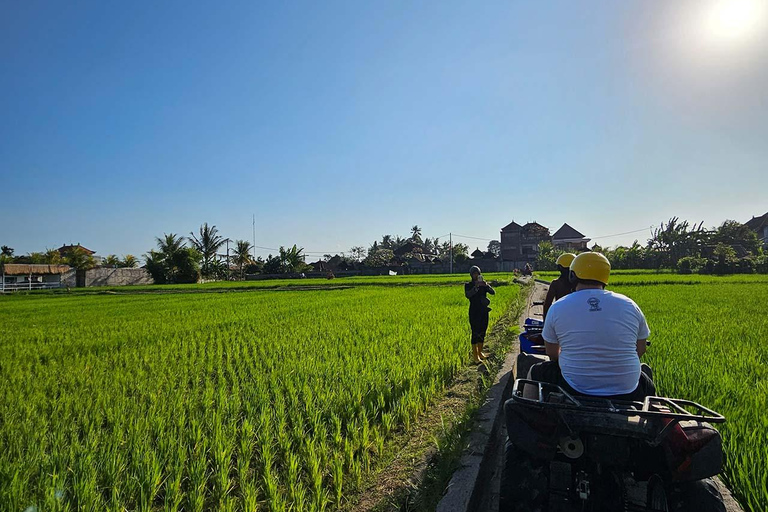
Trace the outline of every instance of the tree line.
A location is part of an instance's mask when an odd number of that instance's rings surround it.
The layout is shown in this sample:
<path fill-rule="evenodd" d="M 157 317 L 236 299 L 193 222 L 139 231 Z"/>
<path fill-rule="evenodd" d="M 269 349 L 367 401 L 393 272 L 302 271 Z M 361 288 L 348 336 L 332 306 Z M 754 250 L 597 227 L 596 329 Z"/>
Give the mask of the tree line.
<path fill-rule="evenodd" d="M 743 224 L 733 220 L 726 220 L 720 226 L 709 229 L 704 228 L 702 223 L 690 223 L 673 216 L 668 222 L 663 222 L 653 230 L 649 239 L 642 246 L 636 239 L 631 246 L 602 247 L 595 243 L 590 250 L 603 253 L 611 262 L 613 269 L 671 269 L 683 273 L 729 274 L 734 273 L 768 273 L 768 257 L 763 248 L 762 242 L 756 233 Z M 550 242 L 541 242 L 539 246 L 537 268 L 544 270 L 554 270 L 557 257 L 565 251 L 555 249 Z"/>

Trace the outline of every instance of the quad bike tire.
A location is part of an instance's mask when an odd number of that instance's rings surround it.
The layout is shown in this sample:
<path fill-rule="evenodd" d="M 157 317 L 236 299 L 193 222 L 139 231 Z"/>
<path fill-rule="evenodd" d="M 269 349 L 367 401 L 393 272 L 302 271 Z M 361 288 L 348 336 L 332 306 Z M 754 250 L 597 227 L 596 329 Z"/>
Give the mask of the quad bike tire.
<path fill-rule="evenodd" d="M 499 512 L 547 512 L 548 479 L 545 464 L 538 462 L 507 440 L 505 451 L 504 465 L 501 480 L 499 507 Z"/>
<path fill-rule="evenodd" d="M 721 494 L 716 483 L 710 478 L 679 484 L 675 490 L 670 508 L 670 512 L 726 512 L 726 508 Z"/>

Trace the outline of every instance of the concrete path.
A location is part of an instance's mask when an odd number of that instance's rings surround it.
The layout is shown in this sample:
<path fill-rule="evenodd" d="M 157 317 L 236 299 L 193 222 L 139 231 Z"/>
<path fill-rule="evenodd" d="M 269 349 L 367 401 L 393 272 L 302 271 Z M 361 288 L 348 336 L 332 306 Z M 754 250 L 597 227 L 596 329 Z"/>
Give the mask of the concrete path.
<path fill-rule="evenodd" d="M 496 437 L 493 441 L 493 447 L 490 451 L 491 455 L 486 462 L 492 468 L 489 472 L 489 477 L 485 483 L 480 502 L 476 510 L 486 512 L 498 512 L 499 494 L 505 444 L 507 435 L 505 422 L 501 420 L 501 426 Z M 526 309 L 519 319 L 519 324 L 522 332 L 525 319 L 529 317 L 542 319 L 543 307 L 539 305 L 534 305 L 535 302 L 543 302 L 549 286 L 536 282 L 533 290 L 530 295 Z M 516 345 L 512 351 L 515 358 L 519 352 L 519 346 Z M 517 378 L 514 374 L 515 364 L 512 368 L 512 380 Z"/>

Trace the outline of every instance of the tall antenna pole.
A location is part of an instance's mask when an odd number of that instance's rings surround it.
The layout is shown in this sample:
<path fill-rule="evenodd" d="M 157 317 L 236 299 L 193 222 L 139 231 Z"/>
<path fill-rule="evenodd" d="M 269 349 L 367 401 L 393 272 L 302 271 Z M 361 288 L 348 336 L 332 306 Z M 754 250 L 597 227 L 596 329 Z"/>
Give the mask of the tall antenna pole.
<path fill-rule="evenodd" d="M 256 256 L 255 237 L 255 214 L 253 214 L 253 224 L 252 222 L 253 230 L 253 257 L 254 261 L 256 260 Z"/>
<path fill-rule="evenodd" d="M 453 256 L 452 237 L 452 233 L 449 233 L 449 243 L 450 263 L 450 272 L 452 275 L 453 271 Z"/>

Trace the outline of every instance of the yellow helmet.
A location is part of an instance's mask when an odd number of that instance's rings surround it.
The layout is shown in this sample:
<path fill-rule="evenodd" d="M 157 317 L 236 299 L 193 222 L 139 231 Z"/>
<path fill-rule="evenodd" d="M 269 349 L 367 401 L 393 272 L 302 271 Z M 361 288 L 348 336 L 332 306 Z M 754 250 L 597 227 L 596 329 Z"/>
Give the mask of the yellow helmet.
<path fill-rule="evenodd" d="M 608 284 L 611 266 L 609 260 L 602 254 L 595 252 L 584 252 L 575 257 L 571 263 L 570 269 L 577 278 L 585 280 L 592 280 L 600 282 L 606 285 Z"/>
<path fill-rule="evenodd" d="M 564 267 L 569 268 L 576 255 L 572 253 L 563 253 L 558 257 L 556 261 L 556 265 Z"/>

